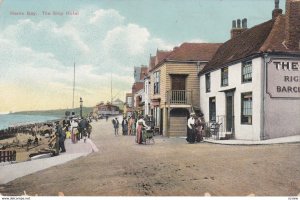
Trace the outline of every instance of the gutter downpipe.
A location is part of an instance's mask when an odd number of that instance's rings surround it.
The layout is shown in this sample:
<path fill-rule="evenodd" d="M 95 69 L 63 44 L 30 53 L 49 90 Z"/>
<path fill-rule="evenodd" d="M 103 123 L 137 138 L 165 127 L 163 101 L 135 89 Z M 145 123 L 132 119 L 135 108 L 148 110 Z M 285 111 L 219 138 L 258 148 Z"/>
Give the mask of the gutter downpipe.
<path fill-rule="evenodd" d="M 261 106 L 260 115 L 261 115 L 260 122 L 260 138 L 261 140 L 265 140 L 265 134 L 264 130 L 265 126 L 265 108 L 265 100 L 266 82 L 265 84 L 266 78 L 266 73 L 267 63 L 268 53 L 262 55 L 264 55 L 264 64 L 263 73 L 261 77 L 262 84 L 261 95 Z"/>

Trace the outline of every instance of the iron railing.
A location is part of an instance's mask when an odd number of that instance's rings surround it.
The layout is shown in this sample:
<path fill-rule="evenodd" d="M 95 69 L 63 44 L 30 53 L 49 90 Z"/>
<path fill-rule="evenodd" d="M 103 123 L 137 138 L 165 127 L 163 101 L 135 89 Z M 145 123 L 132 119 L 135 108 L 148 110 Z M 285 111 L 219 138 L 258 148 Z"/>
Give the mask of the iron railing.
<path fill-rule="evenodd" d="M 234 116 L 232 116 L 231 128 L 229 131 L 229 127 L 225 126 L 227 125 L 227 120 L 225 115 L 219 115 L 221 116 L 216 116 L 216 119 L 212 121 L 207 122 L 205 126 L 205 136 L 209 138 L 217 140 L 222 139 L 233 139 L 234 137 L 235 130 L 234 129 Z M 227 134 L 230 133 L 232 134 Z"/>

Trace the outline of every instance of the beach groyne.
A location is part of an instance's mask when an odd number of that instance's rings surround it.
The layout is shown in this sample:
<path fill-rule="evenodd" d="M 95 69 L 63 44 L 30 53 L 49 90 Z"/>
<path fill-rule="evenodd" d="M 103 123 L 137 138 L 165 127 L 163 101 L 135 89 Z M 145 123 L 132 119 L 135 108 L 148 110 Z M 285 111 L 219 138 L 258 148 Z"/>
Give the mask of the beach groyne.
<path fill-rule="evenodd" d="M 44 122 L 32 123 L 20 123 L 13 125 L 12 125 L 7 128 L 0 130 L 0 140 L 6 139 L 9 138 L 14 137 L 19 133 L 35 135 L 43 135 L 47 133 L 51 133 L 54 126 L 54 124 L 56 121 L 60 121 L 63 119 L 58 119 L 56 120 L 49 120 Z"/>

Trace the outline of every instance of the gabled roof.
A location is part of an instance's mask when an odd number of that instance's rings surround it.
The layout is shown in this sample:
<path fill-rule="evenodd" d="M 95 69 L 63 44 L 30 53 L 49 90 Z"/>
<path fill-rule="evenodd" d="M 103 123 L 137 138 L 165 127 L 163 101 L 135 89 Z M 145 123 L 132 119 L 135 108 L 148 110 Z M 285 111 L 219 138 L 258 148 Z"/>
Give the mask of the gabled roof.
<path fill-rule="evenodd" d="M 154 68 L 156 59 L 156 56 L 150 56 L 149 63 L 149 69 L 150 69 Z"/>
<path fill-rule="evenodd" d="M 163 63 L 169 61 L 185 62 L 189 62 L 194 61 L 192 62 L 201 61 L 209 61 L 213 56 L 222 43 L 184 43 L 179 46 L 180 47 L 176 47 L 171 51 L 157 51 L 155 65 L 148 71 L 151 71 L 155 69 L 161 65 Z"/>
<path fill-rule="evenodd" d="M 144 79 L 148 72 L 148 67 L 142 67 L 141 70 L 140 76 L 140 80 L 144 80 Z"/>
<path fill-rule="evenodd" d="M 157 50 L 155 58 L 155 66 L 157 65 L 163 60 L 170 55 L 172 51 L 167 51 Z"/>
<path fill-rule="evenodd" d="M 289 49 L 285 46 L 284 42 L 285 38 L 284 32 L 285 28 L 285 15 L 280 15 L 276 18 L 268 21 L 261 24 L 255 26 L 245 31 L 240 35 L 231 39 L 226 42 L 218 49 L 216 53 L 210 61 L 199 74 L 203 74 L 209 71 L 215 70 L 220 68 L 229 64 L 254 55 L 257 54 L 259 55 L 266 52 L 295 52 L 300 50 Z"/>
<path fill-rule="evenodd" d="M 171 54 L 166 58 L 166 60 L 183 61 L 209 61 L 213 56 L 222 43 L 184 43 L 179 46 L 180 47 L 175 47 Z"/>

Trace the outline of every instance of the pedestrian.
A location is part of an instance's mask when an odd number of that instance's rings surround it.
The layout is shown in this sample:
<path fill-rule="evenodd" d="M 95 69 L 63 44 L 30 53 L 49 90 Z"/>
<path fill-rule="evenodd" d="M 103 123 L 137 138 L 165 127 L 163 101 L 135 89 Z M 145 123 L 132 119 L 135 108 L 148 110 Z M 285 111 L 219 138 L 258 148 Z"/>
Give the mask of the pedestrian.
<path fill-rule="evenodd" d="M 87 131 L 89 124 L 88 120 L 85 118 L 84 118 L 79 122 L 78 127 L 79 133 L 80 135 L 81 140 L 82 138 L 87 136 Z"/>
<path fill-rule="evenodd" d="M 191 113 L 190 115 L 190 119 L 189 117 L 187 125 L 188 126 L 187 129 L 187 137 L 186 139 L 189 144 L 190 142 L 190 144 L 195 142 L 195 116 L 196 118 L 195 113 Z"/>
<path fill-rule="evenodd" d="M 65 145 L 64 143 L 66 138 L 66 134 L 61 125 L 59 123 L 57 126 L 57 131 L 59 139 L 59 147 L 60 153 L 65 152 L 66 152 Z"/>
<path fill-rule="evenodd" d="M 71 121 L 71 137 L 72 143 L 76 143 L 77 141 L 78 124 L 77 120 L 74 118 L 72 118 Z"/>
<path fill-rule="evenodd" d="M 136 135 L 136 120 L 134 116 L 132 116 L 132 120 L 131 131 L 131 135 Z"/>
<path fill-rule="evenodd" d="M 201 119 L 203 116 L 203 114 L 199 114 L 198 118 L 197 116 L 195 120 L 196 134 L 196 142 L 201 142 L 203 139 L 203 135 L 202 133 L 204 128 L 204 124 L 202 119 Z"/>
<path fill-rule="evenodd" d="M 105 117 L 106 119 L 106 123 L 108 120 L 108 115 L 106 115 Z"/>
<path fill-rule="evenodd" d="M 138 144 L 142 144 L 143 140 L 143 136 L 142 131 L 143 127 L 148 128 L 149 128 L 146 124 L 146 123 L 143 116 L 141 115 L 140 114 L 139 119 L 136 123 L 136 141 Z"/>
<path fill-rule="evenodd" d="M 116 118 L 112 120 L 113 125 L 114 129 L 115 136 L 119 135 L 118 134 L 119 124 L 119 120 L 118 122 L 117 116 Z"/>
<path fill-rule="evenodd" d="M 123 117 L 122 124 L 122 129 L 123 135 L 128 135 L 128 122 L 126 118 L 127 117 Z"/>
<path fill-rule="evenodd" d="M 133 121 L 131 117 L 132 116 L 129 116 L 128 123 L 128 135 L 132 135 L 132 125 Z"/>

